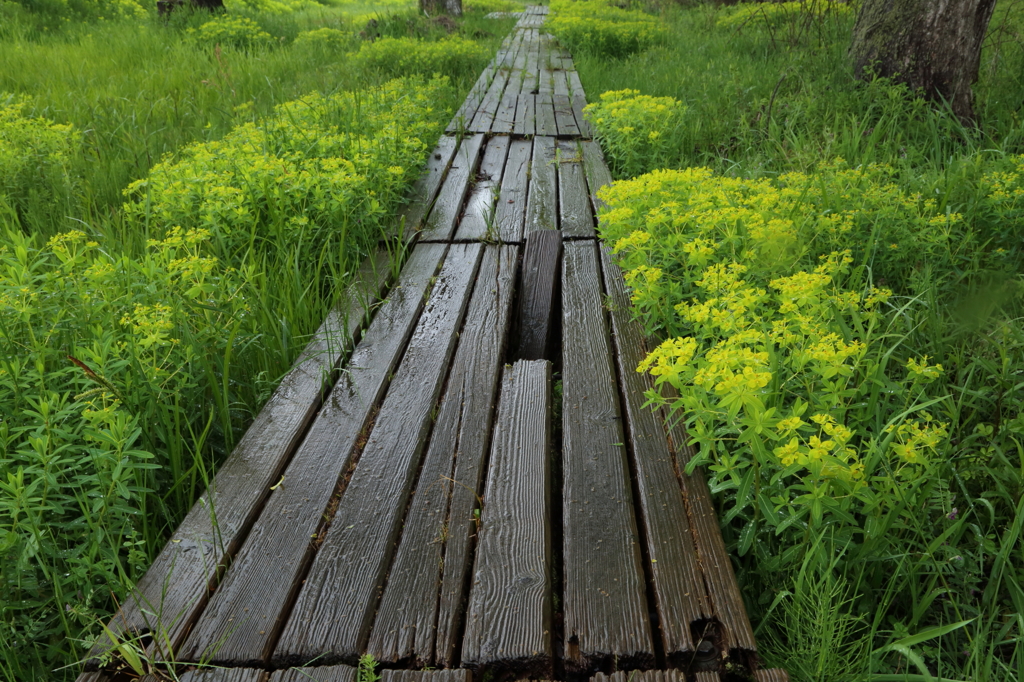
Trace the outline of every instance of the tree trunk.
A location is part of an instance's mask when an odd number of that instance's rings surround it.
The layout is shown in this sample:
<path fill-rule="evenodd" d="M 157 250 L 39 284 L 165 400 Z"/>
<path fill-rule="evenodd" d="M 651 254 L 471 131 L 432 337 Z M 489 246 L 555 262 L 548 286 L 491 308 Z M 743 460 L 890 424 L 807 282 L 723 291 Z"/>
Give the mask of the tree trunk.
<path fill-rule="evenodd" d="M 965 123 L 974 123 L 972 86 L 978 76 L 982 43 L 997 0 L 863 0 L 855 25 L 849 55 L 858 77 L 864 78 L 874 74 L 895 79 L 917 89 L 922 89 L 929 98 L 936 101 L 943 99 L 949 102 L 955 114 Z"/>
<path fill-rule="evenodd" d="M 463 15 L 462 0 L 419 0 L 419 6 L 421 11 L 431 17 L 441 14 L 446 14 L 452 16 L 459 17 Z"/>

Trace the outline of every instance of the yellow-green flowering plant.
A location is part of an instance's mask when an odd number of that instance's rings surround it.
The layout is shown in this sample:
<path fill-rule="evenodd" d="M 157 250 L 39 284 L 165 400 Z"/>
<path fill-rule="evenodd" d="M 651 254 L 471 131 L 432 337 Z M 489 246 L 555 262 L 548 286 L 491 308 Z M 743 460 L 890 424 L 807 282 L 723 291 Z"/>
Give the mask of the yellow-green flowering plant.
<path fill-rule="evenodd" d="M 251 18 L 226 14 L 207 22 L 196 28 L 190 28 L 186 30 L 187 35 L 197 44 L 206 47 L 213 48 L 219 46 L 223 47 L 252 48 L 270 44 L 274 38 Z"/>
<path fill-rule="evenodd" d="M 945 371 L 925 357 L 903 357 L 892 328 L 893 288 L 903 294 L 914 287 L 914 275 L 893 276 L 910 259 L 949 257 L 971 233 L 950 229 L 960 218 L 939 214 L 930 202 L 904 193 L 889 181 L 886 168 L 848 168 L 841 161 L 823 166 L 815 175 L 792 173 L 770 180 L 727 179 L 703 168 L 655 172 L 603 189 L 602 235 L 613 243 L 639 313 L 665 340 L 637 369 L 652 373 L 659 389 L 650 399 L 671 409 L 674 419 L 684 419 L 700 454 L 689 465 L 707 464 L 713 490 L 727 495 L 725 520 L 744 519 L 739 551 L 745 553 L 759 530 L 800 533 L 831 526 L 841 542 L 866 542 L 884 531 L 898 502 L 929 484 L 929 472 L 948 437 L 948 424 L 934 415 L 947 407 L 945 396 L 931 396 L 926 388 Z M 887 287 L 873 284 L 868 267 L 853 263 L 870 263 L 889 278 Z M 889 223 L 902 225 L 900 232 L 887 230 Z"/>
<path fill-rule="evenodd" d="M 352 63 L 363 69 L 378 71 L 388 76 L 425 75 L 444 74 L 452 76 L 475 73 L 483 67 L 490 55 L 486 48 L 475 41 L 457 36 L 452 36 L 438 41 L 427 41 L 414 38 L 401 38 L 385 37 L 363 44 L 358 51 L 352 55 Z"/>
<path fill-rule="evenodd" d="M 667 40 L 668 34 L 663 24 L 655 17 L 639 11 L 625 10 L 611 5 L 603 0 L 557 0 L 551 3 L 552 13 L 544 27 L 558 38 L 570 51 L 588 53 L 607 57 L 622 58 L 641 51 Z"/>
<path fill-rule="evenodd" d="M 599 102 L 587 105 L 584 109 L 584 115 L 593 125 L 612 168 L 617 176 L 631 177 L 648 169 L 668 166 L 675 160 L 671 157 L 672 149 L 668 141 L 672 133 L 681 123 L 687 107 L 674 98 L 642 95 L 638 90 L 609 91 L 601 94 Z"/>

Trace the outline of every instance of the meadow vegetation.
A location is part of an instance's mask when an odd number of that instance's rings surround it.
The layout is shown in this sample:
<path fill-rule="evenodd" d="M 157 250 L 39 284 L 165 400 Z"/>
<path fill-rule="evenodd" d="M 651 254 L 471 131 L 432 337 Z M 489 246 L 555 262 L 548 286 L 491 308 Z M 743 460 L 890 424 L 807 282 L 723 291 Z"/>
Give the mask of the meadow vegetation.
<path fill-rule="evenodd" d="M 685 422 L 716 499 L 725 533 L 767 663 L 786 667 L 796 680 L 1016 680 L 1024 666 L 1024 254 L 1024 159 L 1019 116 L 1024 17 L 1020 3 L 1000 1 L 983 56 L 978 129 L 964 128 L 950 111 L 884 79 L 856 82 L 845 59 L 855 12 L 847 3 L 810 1 L 730 6 L 690 3 L 690 7 L 639 5 L 619 15 L 621 24 L 655 17 L 671 38 L 625 55 L 600 37 L 576 42 L 575 60 L 588 93 L 605 93 L 587 108 L 618 182 L 603 192 L 602 234 L 613 246 L 655 347 L 639 368 L 657 379 L 651 399 Z M 555 1 L 552 7 L 567 14 L 592 2 Z"/>
<path fill-rule="evenodd" d="M 323 5 L 305 0 L 235 0 L 224 14 L 176 11 L 166 22 L 134 0 L 113 3 L 84 0 L 0 2 L 0 268 L 0 678 L 18 680 L 72 679 L 100 627 L 174 529 L 321 321 L 366 253 L 394 234 L 393 216 L 441 131 L 514 20 L 483 20 L 493 1 L 455 24 L 435 22 L 407 10 L 409 3 L 354 4 Z M 402 42 L 400 52 L 378 48 L 372 59 L 363 48 L 370 40 Z M 436 44 L 459 47 L 453 59 Z"/>

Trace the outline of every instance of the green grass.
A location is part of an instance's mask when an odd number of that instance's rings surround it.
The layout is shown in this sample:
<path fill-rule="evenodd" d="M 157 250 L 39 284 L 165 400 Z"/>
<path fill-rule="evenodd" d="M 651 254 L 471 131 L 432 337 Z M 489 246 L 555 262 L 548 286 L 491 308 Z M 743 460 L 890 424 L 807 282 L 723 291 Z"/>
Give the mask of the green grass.
<path fill-rule="evenodd" d="M 623 241 L 623 264 L 632 272 L 638 303 L 653 334 L 698 338 L 695 358 L 660 375 L 682 387 L 681 414 L 700 444 L 765 662 L 787 667 L 795 680 L 1015 680 L 1024 666 L 1024 396 L 1021 392 L 1024 249 L 1019 238 L 1024 220 L 1016 201 L 1002 194 L 1001 181 L 1016 178 L 1024 145 L 1018 107 L 1024 51 L 1022 3 L 1005 0 L 997 4 L 976 88 L 979 129 L 966 129 L 942 105 L 930 104 L 897 83 L 855 80 L 846 59 L 853 13 L 792 14 L 784 20 L 722 21 L 739 11 L 758 16 L 753 6 L 653 6 L 672 36 L 661 45 L 619 59 L 596 51 L 573 54 L 591 102 L 610 90 L 634 89 L 647 96 L 675 98 L 680 105 L 657 114 L 651 100 L 635 100 L 648 114 L 618 115 L 603 105 L 602 146 L 619 178 L 665 168 L 707 167 L 710 176 L 663 200 L 645 183 L 609 196 L 611 208 L 637 211 L 609 213 L 608 224 Z M 789 375 L 790 351 L 776 347 L 769 384 L 734 415 L 724 406 L 726 394 L 700 388 L 687 373 L 710 364 L 705 350 L 732 337 L 674 308 L 681 302 L 712 300 L 698 285 L 704 265 L 688 260 L 680 248 L 697 234 L 718 243 L 710 263 L 740 261 L 750 267 L 743 279 L 770 292 L 769 279 L 813 270 L 818 253 L 849 248 L 854 256 L 851 272 L 835 279 L 836 288 L 865 295 L 873 284 L 894 290 L 871 333 L 833 307 L 814 318 L 833 321 L 841 339 L 865 341 L 867 351 L 847 365 L 857 375 L 840 381 L 843 393 L 800 366 Z M 773 423 L 796 408 L 798 397 L 852 427 L 856 459 L 876 468 L 866 489 L 843 484 L 839 459 L 831 475 L 781 464 Z M 711 204 L 683 220 L 689 202 L 726 191 L 733 179 L 772 181 L 751 195 L 770 198 L 777 188 L 803 186 L 790 172 L 805 173 L 814 189 L 787 203 L 740 201 L 728 221 L 714 216 Z M 926 457 L 927 467 L 913 476 L 884 428 L 917 419 L 926 409 L 950 431 Z M 833 185 L 837 157 L 853 170 L 881 163 L 888 179 Z M 858 211 L 845 243 L 816 222 L 847 210 Z M 926 383 L 915 382 L 906 362 L 925 356 L 944 370 Z M 950 215 L 959 217 L 937 233 L 912 216 Z M 757 215 L 782 220 L 766 235 Z M 777 311 L 756 307 L 767 328 Z M 827 491 L 824 505 L 813 512 L 812 495 Z M 646 223 L 647 210 L 660 205 L 658 219 Z M 908 212 L 895 219 L 894 207 L 903 201 Z M 686 352 L 667 349 L 664 358 L 681 357 Z"/>
<path fill-rule="evenodd" d="M 0 107 L 23 103 L 0 116 L 0 137 L 17 146 L 14 156 L 0 155 L 0 657 L 3 679 L 73 679 L 92 638 L 180 521 L 330 308 L 366 252 L 385 236 L 393 210 L 452 113 L 515 20 L 485 20 L 472 6 L 454 30 L 484 48 L 448 74 L 448 85 L 429 86 L 414 64 L 395 69 L 356 66 L 350 58 L 368 36 L 414 37 L 426 44 L 448 35 L 450 28 L 386 3 L 314 8 L 291 13 L 238 12 L 271 37 L 243 47 L 201 41 L 209 15 L 178 13 L 165 24 L 152 15 L 135 20 L 69 23 L 0 6 Z M 353 151 L 335 128 L 362 133 L 367 147 L 356 167 L 335 166 Z M 401 106 L 402 99 L 432 86 L 430 101 Z M 327 28 L 327 40 L 296 40 L 303 32 Z M 395 75 L 407 78 L 385 94 L 380 88 Z M 191 178 L 193 194 L 179 193 L 182 178 Z M 377 101 L 399 102 L 397 118 Z M 323 157 L 305 142 L 316 135 Z"/>

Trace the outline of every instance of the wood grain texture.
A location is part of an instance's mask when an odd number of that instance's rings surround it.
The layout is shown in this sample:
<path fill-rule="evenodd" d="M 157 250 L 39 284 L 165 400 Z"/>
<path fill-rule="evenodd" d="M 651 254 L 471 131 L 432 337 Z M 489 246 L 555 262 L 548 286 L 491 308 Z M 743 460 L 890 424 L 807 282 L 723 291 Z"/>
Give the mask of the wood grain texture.
<path fill-rule="evenodd" d="M 323 666 L 300 668 L 291 668 L 273 672 L 269 677 L 269 682 L 356 682 L 358 669 L 354 667 L 342 665 L 338 666 Z"/>
<path fill-rule="evenodd" d="M 76 677 L 76 682 L 108 682 L 109 678 L 105 673 L 99 672 L 85 672 Z"/>
<path fill-rule="evenodd" d="M 552 631 L 550 480 L 551 400 L 550 365 L 549 361 L 518 361 L 504 374 L 481 516 L 481 526 L 463 644 L 462 665 L 469 667 L 512 671 L 517 675 L 552 675 Z"/>
<path fill-rule="evenodd" d="M 428 158 L 424 172 L 413 187 L 407 207 L 400 215 L 399 224 L 403 236 L 407 242 L 415 237 L 422 226 L 422 221 L 431 208 L 454 157 L 457 146 L 456 137 L 442 136 L 434 150 Z"/>
<path fill-rule="evenodd" d="M 587 100 L 578 72 L 570 69 L 567 73 L 573 112 L 581 136 L 587 138 L 593 138 L 593 129 L 589 121 L 587 121 L 583 113 L 583 109 L 587 104 Z"/>
<path fill-rule="evenodd" d="M 775 668 L 773 669 L 760 669 L 754 672 L 754 677 L 757 682 L 789 682 L 790 678 L 786 670 L 779 668 Z"/>
<path fill-rule="evenodd" d="M 721 678 L 717 672 L 699 671 L 694 674 L 695 682 L 721 682 Z"/>
<path fill-rule="evenodd" d="M 668 670 L 650 670 L 644 671 L 636 670 L 624 671 L 620 670 L 610 674 L 597 673 L 590 678 L 591 682 L 686 682 L 686 675 L 678 670 L 670 669 Z"/>
<path fill-rule="evenodd" d="M 718 520 L 702 471 L 698 469 L 691 475 L 685 475 L 685 467 L 693 456 L 683 424 L 679 422 L 669 428 L 670 440 L 675 456 L 689 515 L 690 525 L 694 535 L 698 559 L 716 618 L 721 624 L 717 638 L 724 649 L 741 658 L 748 667 L 757 668 L 756 643 L 731 561 L 724 544 Z M 663 413 L 662 418 L 670 425 L 674 420 Z M 665 396 L 672 395 L 670 387 L 665 386 Z"/>
<path fill-rule="evenodd" d="M 612 176 L 605 162 L 600 146 L 596 141 L 589 140 L 580 142 L 583 158 L 583 162 L 595 216 L 599 214 L 605 203 L 597 197 L 597 192 L 603 187 L 612 183 Z"/>
<path fill-rule="evenodd" d="M 452 245 L 428 299 L 404 357 L 379 412 L 373 429 L 337 508 L 335 518 L 305 580 L 272 659 L 276 666 L 316 661 L 354 663 L 364 651 L 386 571 L 394 551 L 409 498 L 440 393 L 482 253 L 481 244 Z"/>
<path fill-rule="evenodd" d="M 448 241 L 452 239 L 458 220 L 461 215 L 467 192 L 474 177 L 485 136 L 482 133 L 463 139 L 457 152 L 420 235 L 420 241 Z"/>
<path fill-rule="evenodd" d="M 449 670 L 431 670 L 427 671 L 405 670 L 381 670 L 381 682 L 472 682 L 472 676 L 469 670 L 453 669 Z"/>
<path fill-rule="evenodd" d="M 402 272 L 399 282 L 370 325 L 280 481 L 264 479 L 265 491 L 277 484 L 241 548 L 178 655 L 178 660 L 193 661 L 217 649 L 212 661 L 237 665 L 262 665 L 279 628 L 295 584 L 307 566 L 312 536 L 317 532 L 324 511 L 360 435 L 383 391 L 423 305 L 423 295 L 445 252 L 444 245 L 418 245 Z"/>
<path fill-rule="evenodd" d="M 636 368 L 646 356 L 645 339 L 639 321 L 632 315 L 630 299 L 620 269 L 612 262 L 606 249 L 602 249 L 602 267 L 615 341 L 615 354 L 628 428 L 627 433 L 633 459 L 651 576 L 658 613 L 664 654 L 669 665 L 685 667 L 692 658 L 695 648 L 690 625 L 698 620 L 713 617 L 713 609 L 706 591 L 679 481 L 663 423 L 657 413 L 646 406 L 645 392 L 654 388 L 649 374 L 636 372 Z"/>
<path fill-rule="evenodd" d="M 454 133 L 460 130 L 468 129 L 478 108 L 489 88 L 497 70 L 493 60 L 480 75 L 461 106 L 456 112 L 446 129 L 446 133 Z"/>
<path fill-rule="evenodd" d="M 530 136 L 534 135 L 536 130 L 535 123 L 535 95 L 531 93 L 520 93 L 517 98 L 517 106 L 515 122 L 513 128 L 514 134 L 520 136 Z"/>
<path fill-rule="evenodd" d="M 558 230 L 557 199 L 557 170 L 555 166 L 555 138 L 544 136 L 534 137 L 524 234 L 539 230 Z"/>
<path fill-rule="evenodd" d="M 368 313 L 384 290 L 390 270 L 388 252 L 379 251 L 362 263 L 338 308 L 330 313 L 218 472 L 211 487 L 197 502 L 108 625 L 113 634 L 130 638 L 152 632 L 151 657 L 164 659 L 172 655 L 204 606 L 219 566 L 233 554 L 255 520 L 263 503 L 322 403 L 323 395 L 337 373 L 338 364 L 353 346 Z M 101 637 L 90 653 L 91 658 L 103 655 L 109 648 L 109 641 Z"/>
<path fill-rule="evenodd" d="M 192 670 L 184 673 L 180 678 L 180 682 L 264 682 L 266 674 L 263 670 L 250 668 L 208 668 Z"/>
<path fill-rule="evenodd" d="M 575 140 L 561 140 L 557 142 L 558 152 L 558 162 L 559 224 L 563 237 L 595 237 L 594 219 L 583 166 L 579 142 Z"/>
<path fill-rule="evenodd" d="M 462 240 L 496 239 L 498 230 L 492 220 L 495 204 L 495 188 L 500 186 L 510 142 L 509 136 L 501 135 L 490 138 L 488 142 L 482 159 L 462 217 L 457 228 L 455 239 Z"/>
<path fill-rule="evenodd" d="M 560 136 L 567 136 L 578 137 L 580 133 L 573 111 L 569 87 L 565 70 L 557 70 L 552 72 L 553 84 L 553 104 L 557 129 Z"/>
<path fill-rule="evenodd" d="M 636 524 L 634 513 L 614 369 L 601 295 L 602 288 L 596 243 L 592 241 L 565 242 L 562 273 L 563 339 L 563 587 L 565 662 L 567 672 L 586 672 L 615 662 L 620 668 L 649 667 L 655 662 Z"/>
<path fill-rule="evenodd" d="M 502 95 L 509 81 L 510 71 L 504 63 L 504 55 L 501 62 L 497 62 L 498 69 L 487 92 L 476 111 L 469 128 L 470 132 L 481 133 L 489 132 L 501 102 Z"/>
<path fill-rule="evenodd" d="M 518 247 L 486 246 L 462 332 L 419 479 L 366 650 L 378 660 L 389 663 L 410 662 L 417 667 L 433 666 L 437 624 L 443 641 L 451 640 L 458 626 L 449 612 L 439 617 L 439 593 L 443 569 L 457 575 L 460 591 L 468 568 L 466 545 L 473 530 L 468 524 L 480 485 L 482 466 L 487 447 L 504 342 L 509 322 Z"/>
<path fill-rule="evenodd" d="M 562 235 L 556 230 L 543 230 L 527 234 L 522 270 L 519 300 L 516 318 L 516 345 L 512 357 L 518 360 L 531 360 L 552 359 L 552 353 L 555 349 L 556 317 L 559 308 L 558 289 L 562 250 Z"/>
<path fill-rule="evenodd" d="M 438 665 L 452 667 L 462 625 L 467 584 L 472 562 L 472 550 L 477 529 L 477 519 L 474 515 L 485 471 L 484 464 L 489 447 L 501 360 L 511 319 L 511 309 L 521 247 L 516 246 L 487 246 L 486 268 L 482 267 L 468 317 L 474 323 L 465 325 L 460 340 L 459 352 L 450 377 L 442 415 L 452 427 L 446 433 L 457 433 L 457 440 L 440 442 L 438 446 L 450 451 L 455 459 L 448 513 L 448 537 L 445 545 L 437 627 L 435 660 Z"/>
<path fill-rule="evenodd" d="M 523 239 L 533 148 L 533 142 L 526 140 L 513 140 L 511 144 L 503 173 L 501 188 L 495 210 L 493 222 L 497 230 L 500 241 L 507 243 L 519 242 Z"/>
<path fill-rule="evenodd" d="M 518 46 L 512 66 L 510 76 L 493 121 L 491 125 L 491 133 L 507 134 L 512 132 L 514 126 L 518 97 L 521 90 L 528 49 L 525 41 L 526 33 L 519 31 Z"/>
<path fill-rule="evenodd" d="M 539 135 L 554 136 L 558 134 L 558 130 L 555 116 L 555 112 L 552 93 L 541 90 L 535 97 L 535 134 Z"/>

